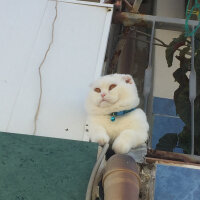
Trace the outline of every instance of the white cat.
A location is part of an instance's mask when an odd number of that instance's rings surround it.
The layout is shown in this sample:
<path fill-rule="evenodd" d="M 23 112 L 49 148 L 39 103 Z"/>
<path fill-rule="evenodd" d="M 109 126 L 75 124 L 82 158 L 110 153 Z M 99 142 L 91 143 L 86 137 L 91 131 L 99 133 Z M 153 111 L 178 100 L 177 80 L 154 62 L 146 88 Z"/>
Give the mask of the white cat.
<path fill-rule="evenodd" d="M 110 75 L 107 75 L 100 78 L 93 83 L 86 102 L 86 109 L 88 113 L 89 135 L 92 142 L 98 142 L 101 146 L 108 142 L 112 143 L 112 149 L 117 153 L 122 153 L 120 154 L 128 153 L 130 149 L 138 146 L 145 143 L 148 137 L 148 133 L 149 127 L 146 117 L 145 113 L 141 109 L 137 107 L 139 103 L 139 99 L 137 89 L 133 79 L 130 75 L 122 74 L 114 74 Z"/>

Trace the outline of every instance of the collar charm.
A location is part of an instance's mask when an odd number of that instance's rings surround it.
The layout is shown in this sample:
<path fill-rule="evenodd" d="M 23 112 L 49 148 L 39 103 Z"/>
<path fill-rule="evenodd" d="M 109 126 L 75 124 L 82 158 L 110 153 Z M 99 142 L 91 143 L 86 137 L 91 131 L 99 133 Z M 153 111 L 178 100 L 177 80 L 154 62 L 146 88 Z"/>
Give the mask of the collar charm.
<path fill-rule="evenodd" d="M 115 121 L 115 116 L 111 116 L 110 120 L 113 122 Z"/>

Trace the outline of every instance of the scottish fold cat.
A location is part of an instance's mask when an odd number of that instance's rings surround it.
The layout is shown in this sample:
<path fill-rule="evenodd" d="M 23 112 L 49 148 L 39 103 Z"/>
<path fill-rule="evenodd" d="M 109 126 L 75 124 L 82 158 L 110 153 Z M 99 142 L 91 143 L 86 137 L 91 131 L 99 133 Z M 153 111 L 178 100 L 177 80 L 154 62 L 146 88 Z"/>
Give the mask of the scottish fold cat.
<path fill-rule="evenodd" d="M 141 109 L 137 107 L 139 103 L 139 99 L 137 89 L 135 83 L 133 79 L 130 75 L 124 74 L 113 74 L 101 77 L 92 84 L 86 102 L 86 109 L 88 114 L 89 134 L 90 139 L 92 142 L 96 142 L 102 145 L 109 142 L 112 144 L 112 149 L 117 153 L 123 154 L 129 152 L 131 148 L 133 148 L 145 143 L 148 137 L 148 133 L 149 127 L 146 117 L 145 113 Z"/>

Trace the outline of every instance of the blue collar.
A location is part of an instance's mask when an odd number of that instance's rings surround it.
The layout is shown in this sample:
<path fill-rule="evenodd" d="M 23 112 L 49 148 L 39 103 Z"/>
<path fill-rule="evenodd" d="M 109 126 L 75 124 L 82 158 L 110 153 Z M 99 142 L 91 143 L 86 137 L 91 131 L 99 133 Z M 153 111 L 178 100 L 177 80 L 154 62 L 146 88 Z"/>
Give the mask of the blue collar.
<path fill-rule="evenodd" d="M 135 110 L 137 109 L 135 108 L 131 108 L 133 109 L 120 111 L 118 112 L 114 112 L 109 115 L 111 115 L 110 119 L 113 123 L 114 122 L 116 117 L 118 116 L 122 116 L 126 114 Z"/>

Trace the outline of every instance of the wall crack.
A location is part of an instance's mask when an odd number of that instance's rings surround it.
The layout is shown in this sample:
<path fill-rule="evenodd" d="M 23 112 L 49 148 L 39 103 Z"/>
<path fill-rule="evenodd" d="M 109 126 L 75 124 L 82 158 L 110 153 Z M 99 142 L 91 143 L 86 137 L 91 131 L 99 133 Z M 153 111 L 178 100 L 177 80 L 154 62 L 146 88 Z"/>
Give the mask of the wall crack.
<path fill-rule="evenodd" d="M 39 114 L 41 103 L 42 95 L 43 93 L 42 78 L 41 70 L 46 59 L 49 52 L 54 41 L 54 33 L 55 23 L 57 18 L 57 14 L 58 10 L 57 11 L 58 4 L 58 0 L 56 0 L 55 9 L 55 16 L 53 21 L 52 24 L 51 39 L 47 49 L 43 58 L 39 66 L 38 70 L 39 74 L 40 88 L 40 92 L 37 108 L 34 119 L 34 128 L 33 135 L 36 135 L 37 127 L 38 116 Z"/>

